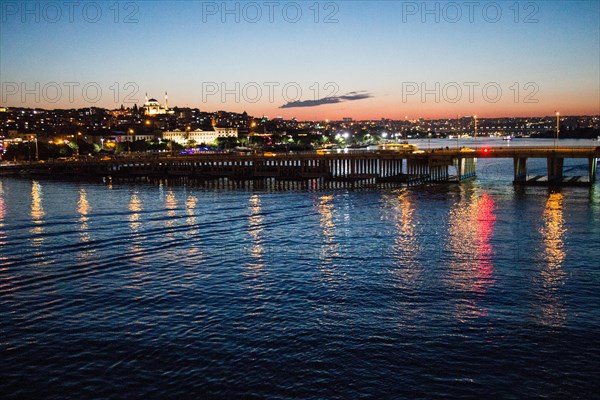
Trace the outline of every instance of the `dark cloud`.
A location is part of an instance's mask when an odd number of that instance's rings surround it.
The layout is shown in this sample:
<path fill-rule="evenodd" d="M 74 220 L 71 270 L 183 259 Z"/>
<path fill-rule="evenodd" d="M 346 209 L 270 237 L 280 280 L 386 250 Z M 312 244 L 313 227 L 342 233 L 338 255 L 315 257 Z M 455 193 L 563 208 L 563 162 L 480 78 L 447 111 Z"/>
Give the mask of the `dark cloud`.
<path fill-rule="evenodd" d="M 354 91 L 341 96 L 337 96 L 327 97 L 322 99 L 316 100 L 310 100 L 298 101 L 290 102 L 281 106 L 280 108 L 289 108 L 310 107 L 314 107 L 323 105 L 341 103 L 341 102 L 350 101 L 360 100 L 370 98 L 373 96 L 366 92 L 358 92 Z"/>
<path fill-rule="evenodd" d="M 341 100 L 345 101 L 360 100 L 372 97 L 372 95 L 368 93 L 362 92 L 351 92 L 347 94 L 339 97 Z"/>

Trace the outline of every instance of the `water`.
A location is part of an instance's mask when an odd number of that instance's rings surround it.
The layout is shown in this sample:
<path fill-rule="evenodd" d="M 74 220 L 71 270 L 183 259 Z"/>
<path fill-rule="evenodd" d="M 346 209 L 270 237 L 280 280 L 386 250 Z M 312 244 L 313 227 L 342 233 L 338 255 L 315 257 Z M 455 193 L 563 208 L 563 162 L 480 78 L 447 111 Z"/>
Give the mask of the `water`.
<path fill-rule="evenodd" d="M 371 398 L 597 398 L 600 388 L 597 374 L 600 369 L 600 188 L 512 188 L 512 163 L 505 160 L 479 160 L 477 180 L 456 185 L 415 188 L 352 190 L 220 190 L 159 182 L 154 184 L 61 182 L 12 178 L 0 178 L 0 392 L 2 398 L 308 398 L 356 399 Z M 584 175 L 586 166 L 576 162 L 567 165 L 568 173 Z"/>

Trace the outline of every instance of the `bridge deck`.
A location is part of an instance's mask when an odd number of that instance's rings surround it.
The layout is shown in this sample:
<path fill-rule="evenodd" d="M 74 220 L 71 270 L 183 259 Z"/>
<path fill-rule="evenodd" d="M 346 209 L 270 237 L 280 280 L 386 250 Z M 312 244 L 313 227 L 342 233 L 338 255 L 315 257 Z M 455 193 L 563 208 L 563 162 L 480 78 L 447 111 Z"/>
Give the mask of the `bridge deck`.
<path fill-rule="evenodd" d="M 58 160 L 0 165 L 0 174 L 5 175 L 22 173 L 51 176 L 173 177 L 186 177 L 202 179 L 228 178 L 233 179 L 264 179 L 271 178 L 288 180 L 325 179 L 354 182 L 359 181 L 400 182 L 411 184 L 456 181 L 475 177 L 475 158 L 513 158 L 520 162 L 515 162 L 519 184 L 581 183 L 580 179 L 562 178 L 562 158 L 577 158 L 590 160 L 589 185 L 595 178 L 595 162 L 600 156 L 600 147 L 588 148 L 578 147 L 536 148 L 495 148 L 491 147 L 474 149 L 440 149 L 411 152 L 389 150 L 334 152 L 323 154 L 312 152 L 275 154 L 271 153 L 257 154 L 209 153 L 190 155 L 154 155 L 138 154 L 113 156 L 109 159 L 85 158 L 74 160 Z M 519 161 L 527 158 L 547 158 L 553 169 L 552 179 L 533 178 L 527 179 L 526 164 Z M 457 174 L 454 178 L 449 174 L 449 167 L 455 167 Z"/>

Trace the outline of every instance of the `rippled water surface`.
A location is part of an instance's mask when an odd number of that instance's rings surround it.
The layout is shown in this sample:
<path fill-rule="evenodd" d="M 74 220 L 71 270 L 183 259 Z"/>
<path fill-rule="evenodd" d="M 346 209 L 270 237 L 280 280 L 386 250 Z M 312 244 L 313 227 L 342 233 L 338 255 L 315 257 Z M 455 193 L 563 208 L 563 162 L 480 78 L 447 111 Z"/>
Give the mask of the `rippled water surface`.
<path fill-rule="evenodd" d="M 355 190 L 223 190 L 168 183 L 82 183 L 0 178 L 0 390 L 3 398 L 138 398 L 385 398 L 500 397 L 597 398 L 600 388 L 600 188 L 518 189 L 510 186 L 511 163 L 483 160 L 477 181 L 437 187 Z"/>

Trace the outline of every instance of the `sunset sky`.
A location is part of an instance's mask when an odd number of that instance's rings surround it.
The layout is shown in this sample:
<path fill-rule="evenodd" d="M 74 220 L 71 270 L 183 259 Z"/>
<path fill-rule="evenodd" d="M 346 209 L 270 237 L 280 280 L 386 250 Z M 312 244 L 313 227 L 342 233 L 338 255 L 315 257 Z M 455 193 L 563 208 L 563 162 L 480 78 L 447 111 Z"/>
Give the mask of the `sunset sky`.
<path fill-rule="evenodd" d="M 523 2 L 407 2 L 403 1 L 271 2 L 162 2 L 158 1 L 106 2 L 6 2 L 0 2 L 0 56 L 1 106 L 16 107 L 69 108 L 92 106 L 112 108 L 144 103 L 145 92 L 162 102 L 168 90 L 169 106 L 196 107 L 204 111 L 226 110 L 273 117 L 316 119 L 442 118 L 476 114 L 482 117 L 551 115 L 558 109 L 563 115 L 600 114 L 600 1 L 569 1 Z"/>

